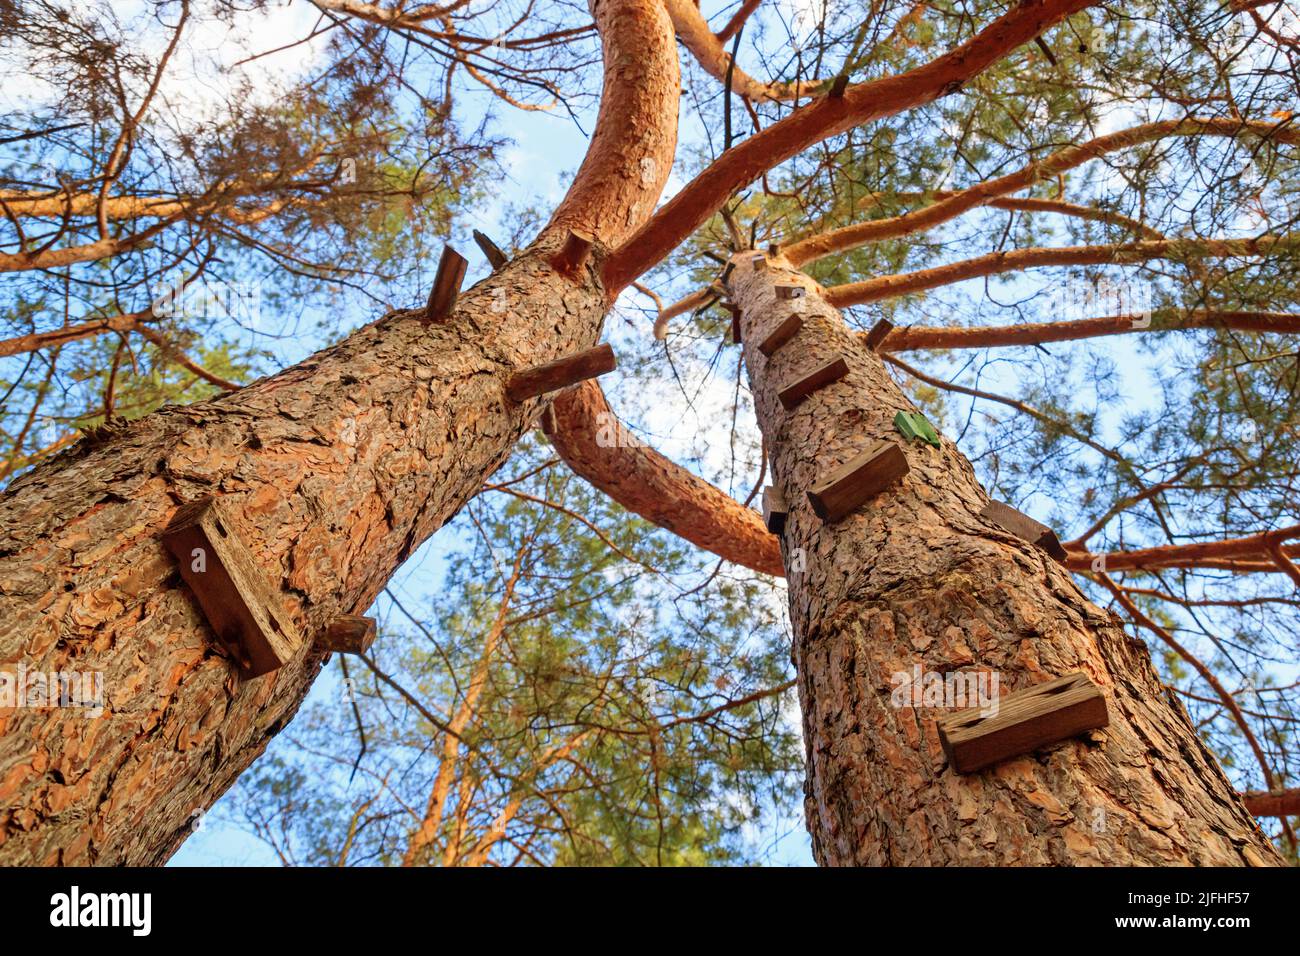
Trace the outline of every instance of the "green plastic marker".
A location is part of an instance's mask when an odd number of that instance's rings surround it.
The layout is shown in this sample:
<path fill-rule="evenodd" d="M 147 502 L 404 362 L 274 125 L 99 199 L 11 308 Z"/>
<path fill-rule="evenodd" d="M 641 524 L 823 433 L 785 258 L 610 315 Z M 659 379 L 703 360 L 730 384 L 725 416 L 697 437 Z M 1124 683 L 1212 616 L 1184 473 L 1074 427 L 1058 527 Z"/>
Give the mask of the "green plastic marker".
<path fill-rule="evenodd" d="M 941 445 L 937 434 L 924 415 L 918 412 L 899 411 L 894 418 L 894 424 L 898 431 L 906 438 L 910 440 L 923 440 L 937 448 Z"/>

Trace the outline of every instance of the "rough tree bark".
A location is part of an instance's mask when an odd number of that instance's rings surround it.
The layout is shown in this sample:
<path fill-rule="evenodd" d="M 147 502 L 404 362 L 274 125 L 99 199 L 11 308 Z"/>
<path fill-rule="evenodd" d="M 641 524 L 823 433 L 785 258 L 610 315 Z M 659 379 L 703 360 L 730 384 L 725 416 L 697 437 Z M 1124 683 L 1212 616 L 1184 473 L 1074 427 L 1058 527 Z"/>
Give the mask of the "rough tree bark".
<path fill-rule="evenodd" d="M 509 373 L 595 344 L 607 299 L 598 277 L 603 251 L 648 218 L 672 166 L 679 102 L 676 52 L 671 24 L 657 0 L 596 0 L 593 11 L 605 50 L 605 93 L 591 147 L 568 195 L 532 248 L 460 297 L 446 323 L 425 325 L 422 309 L 391 313 L 303 363 L 218 400 L 161 412 L 89 439 L 16 480 L 0 498 L 0 666 L 7 670 L 103 672 L 106 702 L 98 718 L 64 708 L 0 710 L 0 864 L 152 864 L 164 861 L 190 832 L 194 811 L 208 808 L 292 716 L 324 661 L 310 646 L 277 672 L 243 682 L 221 651 L 158 536 L 180 503 L 207 494 L 228 495 L 242 521 L 238 531 L 279 591 L 283 606 L 309 640 L 337 615 L 364 611 L 404 559 L 476 493 L 545 404 L 541 399 L 514 405 L 503 396 Z M 562 276 L 548 263 L 571 228 L 596 236 L 595 254 L 577 276 Z"/>
<path fill-rule="evenodd" d="M 897 411 L 914 409 L 875 355 L 865 349 L 811 280 L 778 258 L 760 273 L 738 255 L 730 289 L 741 308 L 745 363 L 775 480 L 791 507 L 783 538 L 807 758 L 805 810 L 816 859 L 823 864 L 1273 864 L 1280 860 L 1195 732 L 1182 706 L 1157 678 L 1144 645 L 1127 638 L 1117 620 L 1086 600 L 1065 571 L 1050 556 L 978 517 L 988 498 L 967 461 L 951 442 L 907 444 L 891 424 Z M 910 672 L 915 662 L 931 672 L 997 671 L 1003 694 L 1079 670 L 1104 689 L 1111 726 L 1090 740 L 1072 740 L 968 776 L 956 775 L 947 764 L 934 725 L 942 711 L 891 707 L 892 674 Z M 837 523 L 822 523 L 804 493 L 829 471 L 882 438 L 902 443 L 912 470 L 901 482 Z M 786 413 L 776 396 L 782 384 L 838 355 L 845 357 L 850 373 Z M 775 298 L 776 282 L 805 285 L 804 325 L 796 340 L 766 359 L 755 345 L 790 313 L 790 303 Z"/>

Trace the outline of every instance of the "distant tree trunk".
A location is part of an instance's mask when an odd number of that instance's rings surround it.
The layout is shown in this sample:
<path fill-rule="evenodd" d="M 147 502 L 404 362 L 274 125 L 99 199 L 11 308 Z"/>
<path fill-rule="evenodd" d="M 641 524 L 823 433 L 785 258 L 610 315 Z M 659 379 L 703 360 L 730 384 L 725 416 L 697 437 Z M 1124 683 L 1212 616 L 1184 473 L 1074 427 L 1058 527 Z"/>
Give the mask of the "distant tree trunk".
<path fill-rule="evenodd" d="M 1117 621 L 1085 599 L 1067 572 L 1043 552 L 978 517 L 988 500 L 969 463 L 951 442 L 908 444 L 892 425 L 896 411 L 914 408 L 882 366 L 817 293 L 817 284 L 778 259 L 759 273 L 741 256 L 730 281 L 742 314 L 744 359 L 776 482 L 791 507 L 783 538 L 807 758 L 805 810 L 815 857 L 821 864 L 1151 864 L 1276 864 L 1280 860 L 1203 744 L 1181 705 L 1157 678 L 1145 647 L 1127 637 Z M 1084 671 L 1106 694 L 1111 726 L 1093 739 L 1072 740 L 970 775 L 957 775 L 947 764 L 936 730 L 937 711 L 891 706 L 894 673 L 910 672 L 916 662 L 928 671 L 996 670 L 1004 693 L 1076 671 Z M 837 523 L 823 523 L 813 512 L 805 492 L 833 468 L 882 438 L 902 443 L 912 471 L 901 482 Z M 787 413 L 776 396 L 783 384 L 838 355 L 846 360 L 850 373 Z M 804 284 L 804 330 L 767 359 L 756 346 L 792 309 L 772 291 L 775 282 Z"/>
<path fill-rule="evenodd" d="M 106 709 L 100 718 L 63 709 L 0 710 L 0 864 L 151 864 L 163 862 L 190 832 L 195 810 L 206 810 L 292 717 L 323 662 L 323 654 L 309 649 L 272 674 L 242 682 L 223 655 L 159 535 L 180 503 L 208 494 L 229 495 L 241 520 L 238 530 L 308 641 L 338 615 L 362 612 L 402 562 L 476 493 L 544 406 L 541 399 L 514 406 L 503 395 L 509 373 L 595 344 L 607 304 L 598 271 L 603 250 L 648 218 L 672 166 L 678 105 L 677 59 L 671 23 L 656 0 L 599 0 L 593 10 L 605 48 L 605 94 L 589 153 L 569 193 L 534 246 L 465 294 L 445 323 L 425 325 L 422 310 L 395 312 L 298 365 L 218 400 L 166 410 L 78 445 L 19 478 L 0 497 L 0 669 L 104 672 Z M 572 227 L 596 236 L 596 253 L 575 277 L 561 276 L 548 263 Z"/>

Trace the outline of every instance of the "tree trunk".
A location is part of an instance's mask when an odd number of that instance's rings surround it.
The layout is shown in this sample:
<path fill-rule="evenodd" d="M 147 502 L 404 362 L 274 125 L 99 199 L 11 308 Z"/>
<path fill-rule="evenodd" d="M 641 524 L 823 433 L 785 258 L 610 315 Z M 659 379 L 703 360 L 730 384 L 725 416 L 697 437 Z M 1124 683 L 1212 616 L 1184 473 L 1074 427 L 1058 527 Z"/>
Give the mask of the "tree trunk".
<path fill-rule="evenodd" d="M 896 412 L 914 407 L 810 280 L 779 258 L 755 273 L 747 255 L 737 257 L 730 288 L 742 311 L 744 358 L 775 479 L 790 507 L 783 540 L 807 760 L 805 810 L 815 857 L 821 864 L 1151 864 L 1271 864 L 1280 862 L 1173 696 L 1159 681 L 1144 645 L 1127 637 L 1117 620 L 1085 599 L 1067 572 L 1044 552 L 978 517 L 988 498 L 965 457 L 945 438 L 941 448 L 905 441 L 892 425 Z M 942 710 L 893 705 L 896 674 L 909 673 L 918 662 L 926 672 L 996 672 L 1003 694 L 1082 670 L 1104 691 L 1111 721 L 1107 730 L 960 776 L 948 766 L 935 727 Z M 911 469 L 901 482 L 836 523 L 816 517 L 805 492 L 832 470 L 875 442 L 888 439 L 902 444 Z M 776 396 L 781 386 L 839 355 L 847 361 L 848 375 L 786 412 Z M 756 347 L 800 302 L 803 330 L 768 360 Z M 805 285 L 806 299 L 776 300 L 775 283 Z"/>
<path fill-rule="evenodd" d="M 339 615 L 363 612 L 414 548 L 447 521 L 505 459 L 539 405 L 510 406 L 501 395 L 507 370 L 594 344 L 604 304 L 598 286 L 565 281 L 533 253 L 465 294 L 451 324 L 424 326 L 421 311 L 393 313 L 298 366 L 222 399 L 153 414 L 99 445 L 89 439 L 13 484 L 0 503 L 0 649 L 6 670 L 103 671 L 106 707 L 99 720 L 62 710 L 19 709 L 5 715 L 0 750 L 0 805 L 6 806 L 0 860 L 7 863 L 161 863 L 189 832 L 193 810 L 205 810 L 291 717 L 325 657 L 309 649 L 272 675 L 242 682 L 214 643 L 200 611 L 158 536 L 180 503 L 208 494 L 228 495 L 244 521 L 237 532 L 280 592 L 285 609 L 309 641 Z M 497 288 L 508 291 L 509 317 L 491 311 Z"/>
<path fill-rule="evenodd" d="M 241 519 L 237 530 L 308 642 L 337 616 L 367 609 L 400 563 L 477 492 L 544 406 L 544 398 L 513 405 L 503 394 L 510 373 L 595 345 L 607 303 L 598 272 L 605 250 L 648 218 L 672 166 L 679 102 L 676 52 L 671 24 L 657 0 L 598 0 L 592 5 L 604 51 L 605 93 L 590 150 L 564 202 L 532 248 L 463 295 L 445 323 L 425 324 L 422 310 L 394 312 L 293 368 L 217 400 L 164 411 L 81 443 L 14 482 L 0 498 L 0 669 L 103 673 L 104 713 L 21 707 L 0 715 L 0 864 L 155 864 L 164 861 L 190 832 L 196 811 L 206 810 L 292 717 L 325 657 L 309 646 L 278 671 L 242 682 L 216 641 L 158 536 L 180 503 L 211 494 L 227 495 Z M 562 246 L 568 228 L 596 236 L 594 255 L 574 276 L 560 275 L 548 261 Z"/>

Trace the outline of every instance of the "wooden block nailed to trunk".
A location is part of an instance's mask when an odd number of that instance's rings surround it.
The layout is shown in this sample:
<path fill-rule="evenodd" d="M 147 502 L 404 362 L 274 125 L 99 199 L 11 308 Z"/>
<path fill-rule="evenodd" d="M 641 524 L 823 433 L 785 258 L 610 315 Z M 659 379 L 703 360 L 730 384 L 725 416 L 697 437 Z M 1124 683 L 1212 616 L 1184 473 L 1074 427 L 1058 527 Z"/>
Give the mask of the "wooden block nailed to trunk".
<path fill-rule="evenodd" d="M 541 365 L 528 368 L 513 374 L 507 383 L 506 394 L 511 401 L 517 403 L 597 376 L 612 371 L 616 366 L 616 361 L 612 348 L 607 342 L 593 348 Z"/>
<path fill-rule="evenodd" d="M 1001 501 L 992 500 L 981 510 L 980 515 L 1010 533 L 1043 549 L 1058 562 L 1064 564 L 1067 558 L 1067 553 L 1053 530 Z"/>
<path fill-rule="evenodd" d="M 1104 695 L 1082 672 L 1069 675 L 998 698 L 994 707 L 967 709 L 939 719 L 938 727 L 941 744 L 954 770 L 959 773 L 972 773 L 996 763 L 1108 725 L 1108 715 Z"/>
<path fill-rule="evenodd" d="M 330 622 L 325 632 L 315 641 L 319 648 L 333 652 L 356 654 L 363 654 L 369 649 L 376 637 L 376 622 L 373 618 L 350 615 L 342 615 Z"/>
<path fill-rule="evenodd" d="M 475 241 L 489 262 L 493 271 L 497 271 L 508 262 L 508 257 L 487 235 L 475 229 L 472 234 Z"/>
<path fill-rule="evenodd" d="M 894 328 L 894 324 L 887 319 L 881 319 L 876 322 L 866 336 L 865 343 L 866 348 L 873 352 L 877 351 L 880 345 Z"/>
<path fill-rule="evenodd" d="M 761 272 L 766 271 L 767 263 L 765 256 L 760 252 L 754 252 L 748 257 L 754 272 Z"/>
<path fill-rule="evenodd" d="M 785 344 L 801 330 L 803 325 L 803 317 L 797 313 L 793 313 L 782 322 L 759 344 L 759 351 L 766 357 L 770 358 L 781 346 Z"/>
<path fill-rule="evenodd" d="M 770 533 L 777 534 L 783 533 L 788 513 L 788 507 L 783 495 L 780 490 L 774 486 L 766 486 L 763 491 L 763 513 L 765 526 Z"/>
<path fill-rule="evenodd" d="M 902 450 L 895 442 L 882 441 L 876 443 L 826 476 L 807 492 L 814 511 L 825 522 L 834 522 L 854 512 L 869 499 L 893 486 L 908 472 L 910 467 Z"/>
<path fill-rule="evenodd" d="M 278 590 L 236 534 L 227 507 L 220 498 L 206 497 L 182 506 L 162 534 L 163 543 L 179 562 L 181 575 L 194 594 L 211 629 L 236 658 L 245 677 L 254 677 L 281 667 L 296 654 L 304 642 L 290 617 L 283 612 Z"/>
<path fill-rule="evenodd" d="M 718 303 L 731 314 L 731 331 L 733 344 L 741 344 L 741 329 L 740 325 L 741 315 L 741 310 L 738 304 L 729 300 L 723 299 Z"/>
<path fill-rule="evenodd" d="M 447 244 L 441 256 L 433 287 L 426 306 L 425 322 L 441 322 L 450 314 L 454 307 L 466 272 L 467 260 Z"/>
<path fill-rule="evenodd" d="M 779 391 L 777 396 L 785 409 L 790 412 L 816 391 L 845 377 L 848 372 L 847 363 L 841 355 L 805 374 Z"/>

